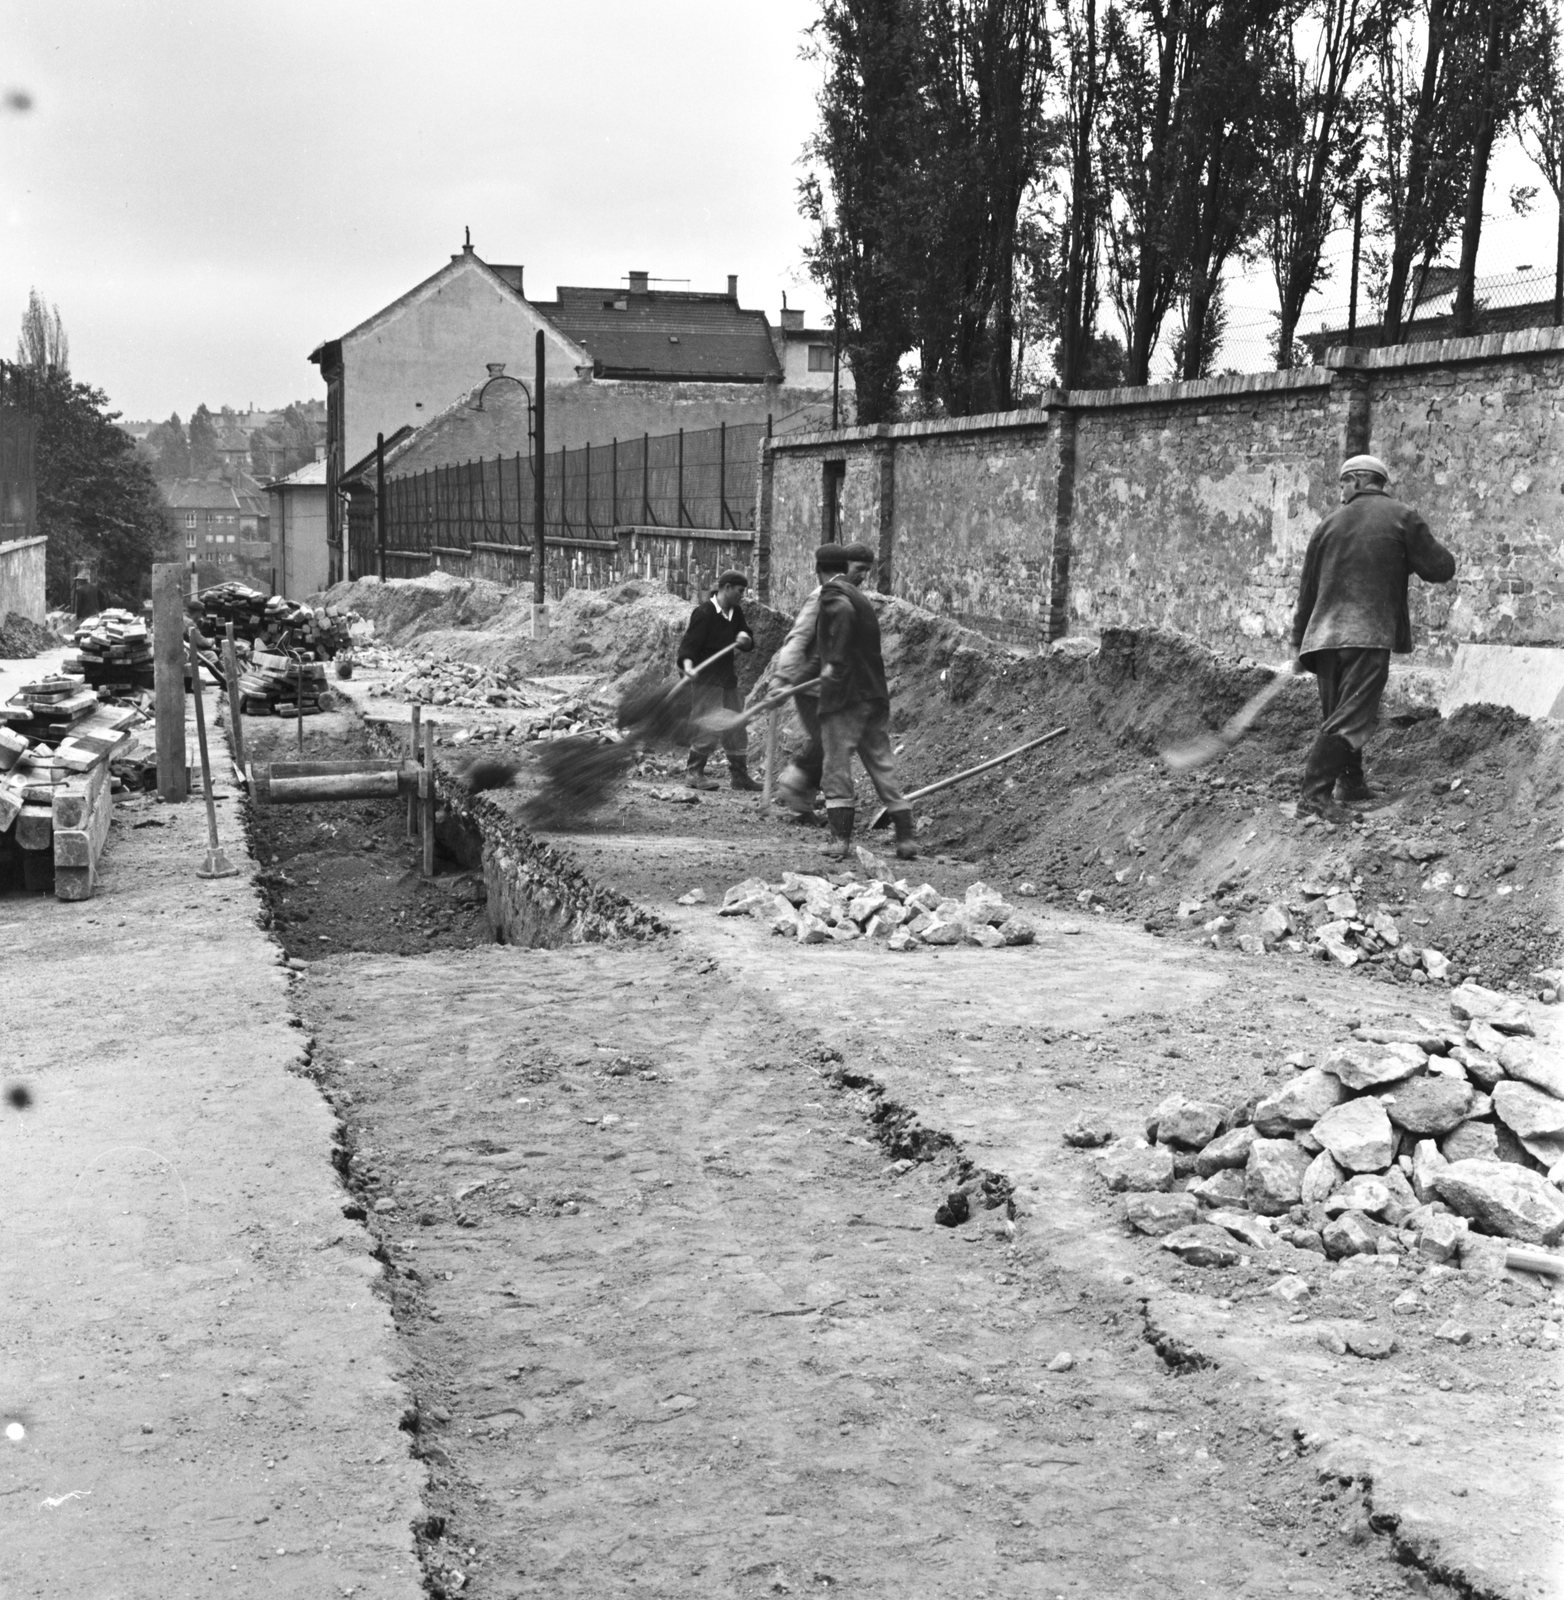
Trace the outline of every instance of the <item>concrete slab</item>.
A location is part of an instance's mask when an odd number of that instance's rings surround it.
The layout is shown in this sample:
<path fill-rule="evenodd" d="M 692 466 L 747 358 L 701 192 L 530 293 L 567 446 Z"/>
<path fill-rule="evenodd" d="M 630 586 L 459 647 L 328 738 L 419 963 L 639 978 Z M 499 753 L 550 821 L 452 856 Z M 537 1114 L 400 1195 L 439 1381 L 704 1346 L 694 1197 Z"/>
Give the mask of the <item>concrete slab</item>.
<path fill-rule="evenodd" d="M 1505 705 L 1528 717 L 1564 720 L 1564 648 L 1530 647 L 1466 643 L 1460 646 L 1439 703 L 1440 714 L 1447 717 L 1464 705 L 1483 703 Z"/>

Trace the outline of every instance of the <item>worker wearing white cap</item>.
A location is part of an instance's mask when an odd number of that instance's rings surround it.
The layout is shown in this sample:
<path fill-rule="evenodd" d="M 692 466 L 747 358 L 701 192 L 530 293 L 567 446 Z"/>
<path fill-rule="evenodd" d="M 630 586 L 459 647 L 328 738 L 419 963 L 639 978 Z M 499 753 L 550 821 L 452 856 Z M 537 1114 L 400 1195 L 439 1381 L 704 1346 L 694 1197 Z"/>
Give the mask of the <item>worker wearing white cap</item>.
<path fill-rule="evenodd" d="M 1373 455 L 1355 455 L 1343 463 L 1340 476 L 1341 505 L 1324 519 L 1312 537 L 1305 556 L 1292 637 L 1296 670 L 1315 673 L 1323 712 L 1322 726 L 1308 754 L 1299 811 L 1341 820 L 1335 803 L 1372 800 L 1363 771 L 1363 746 L 1375 726 L 1392 653 L 1408 653 L 1413 648 L 1407 594 L 1410 574 L 1432 583 L 1447 583 L 1455 576 L 1455 556 L 1434 538 L 1421 514 L 1388 495 L 1389 469 Z"/>

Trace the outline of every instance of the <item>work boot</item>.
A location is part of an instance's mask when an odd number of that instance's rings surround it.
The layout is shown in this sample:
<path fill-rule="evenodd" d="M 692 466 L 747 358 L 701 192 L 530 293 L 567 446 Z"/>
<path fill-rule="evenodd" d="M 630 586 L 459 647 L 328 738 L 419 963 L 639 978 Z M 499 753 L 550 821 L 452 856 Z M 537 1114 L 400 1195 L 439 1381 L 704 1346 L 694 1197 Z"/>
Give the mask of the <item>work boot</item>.
<path fill-rule="evenodd" d="M 850 852 L 855 816 L 855 808 L 848 806 L 827 807 L 827 817 L 833 837 L 822 847 L 822 854 L 829 860 L 845 860 Z"/>
<path fill-rule="evenodd" d="M 797 817 L 807 819 L 812 817 L 814 802 L 817 786 L 810 783 L 804 771 L 796 762 L 792 762 L 777 779 L 775 789 L 775 802 L 789 810 Z"/>
<path fill-rule="evenodd" d="M 1320 733 L 1309 749 L 1298 807 L 1299 816 L 1313 815 L 1334 823 L 1350 820 L 1350 815 L 1335 803 L 1332 792 L 1337 778 L 1345 766 L 1352 747 L 1339 735 Z"/>
<path fill-rule="evenodd" d="M 889 817 L 895 828 L 895 856 L 901 860 L 911 860 L 917 858 L 918 850 L 914 840 L 914 819 L 910 808 L 889 813 Z"/>
<path fill-rule="evenodd" d="M 1343 805 L 1372 803 L 1378 796 L 1367 784 L 1363 766 L 1363 751 L 1348 744 L 1349 753 L 1336 783 L 1334 798 Z"/>
<path fill-rule="evenodd" d="M 741 759 L 729 757 L 730 784 L 733 789 L 742 791 L 753 792 L 761 790 L 762 786 L 749 774 L 746 763 Z"/>
<path fill-rule="evenodd" d="M 717 789 L 719 785 L 705 774 L 706 757 L 691 757 L 688 762 L 685 781 L 686 786 L 696 790 L 708 791 Z"/>

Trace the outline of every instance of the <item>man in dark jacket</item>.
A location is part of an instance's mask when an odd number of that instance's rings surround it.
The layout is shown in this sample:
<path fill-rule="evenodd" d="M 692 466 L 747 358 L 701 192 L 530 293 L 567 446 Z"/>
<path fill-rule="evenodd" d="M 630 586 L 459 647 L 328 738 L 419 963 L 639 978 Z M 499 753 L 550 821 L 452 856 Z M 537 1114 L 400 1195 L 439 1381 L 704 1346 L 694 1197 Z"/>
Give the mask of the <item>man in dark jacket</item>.
<path fill-rule="evenodd" d="M 1358 454 L 1344 463 L 1341 474 L 1342 505 L 1325 518 L 1311 539 L 1305 557 L 1292 636 L 1296 670 L 1315 673 L 1323 712 L 1322 726 L 1308 754 L 1299 810 L 1338 820 L 1332 788 L 1344 802 L 1373 799 L 1363 772 L 1363 746 L 1377 722 L 1380 699 L 1388 679 L 1391 652 L 1408 654 L 1412 647 L 1407 595 L 1410 573 L 1430 583 L 1448 583 L 1455 575 L 1455 556 L 1435 540 L 1421 515 L 1387 495 L 1388 469 L 1379 458 Z"/>
<path fill-rule="evenodd" d="M 856 818 L 851 758 L 855 751 L 895 825 L 897 857 L 906 860 L 916 856 L 912 812 L 896 778 L 889 733 L 889 698 L 882 658 L 879 623 L 873 607 L 861 589 L 875 558 L 868 545 L 852 544 L 844 547 L 824 546 L 817 552 L 817 571 L 821 580 L 817 637 L 822 679 L 819 697 L 819 721 L 824 754 L 822 786 L 832 837 L 823 851 L 832 860 L 847 857 Z M 846 562 L 845 570 L 833 570 L 838 559 Z"/>
<path fill-rule="evenodd" d="M 693 680 L 690 719 L 696 731 L 688 752 L 686 783 L 694 789 L 711 790 L 719 786 L 705 774 L 706 763 L 717 744 L 717 736 L 703 729 L 702 720 L 718 710 L 742 711 L 733 647 L 748 652 L 755 646 L 739 602 L 748 583 L 745 574 L 731 569 L 720 574 L 712 597 L 695 609 L 676 652 L 681 672 Z M 753 792 L 761 787 L 747 772 L 747 731 L 740 726 L 720 735 L 726 753 L 732 787 Z M 726 648 L 730 652 L 707 667 L 702 664 Z"/>

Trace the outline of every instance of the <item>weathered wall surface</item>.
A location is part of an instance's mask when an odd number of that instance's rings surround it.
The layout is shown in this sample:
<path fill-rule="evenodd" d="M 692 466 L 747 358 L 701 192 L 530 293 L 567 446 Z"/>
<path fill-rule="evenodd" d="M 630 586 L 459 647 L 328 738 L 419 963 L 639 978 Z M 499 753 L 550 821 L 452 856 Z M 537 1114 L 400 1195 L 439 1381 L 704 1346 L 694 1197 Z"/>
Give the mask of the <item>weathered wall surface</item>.
<path fill-rule="evenodd" d="M 1337 501 L 1336 480 L 1343 454 L 1372 449 L 1391 464 L 1394 495 L 1417 507 L 1458 559 L 1457 581 L 1447 586 L 1409 585 L 1417 655 L 1447 661 L 1466 640 L 1564 645 L 1564 330 L 1548 328 L 1438 344 L 1332 352 L 1329 366 L 1136 390 L 1049 393 L 1044 409 L 942 423 L 856 428 L 771 443 L 763 469 L 758 569 L 767 576 L 772 604 L 792 608 L 812 584 L 811 553 L 825 532 L 823 478 L 828 463 L 844 463 L 840 537 L 876 545 L 892 593 L 1019 644 L 1114 626 L 1177 628 L 1215 647 L 1279 659 L 1287 655 L 1298 576 L 1310 534 Z"/>
<path fill-rule="evenodd" d="M 46 613 L 45 596 L 46 538 L 41 537 L 0 542 L 0 620 L 14 612 L 40 625 L 44 622 Z"/>

